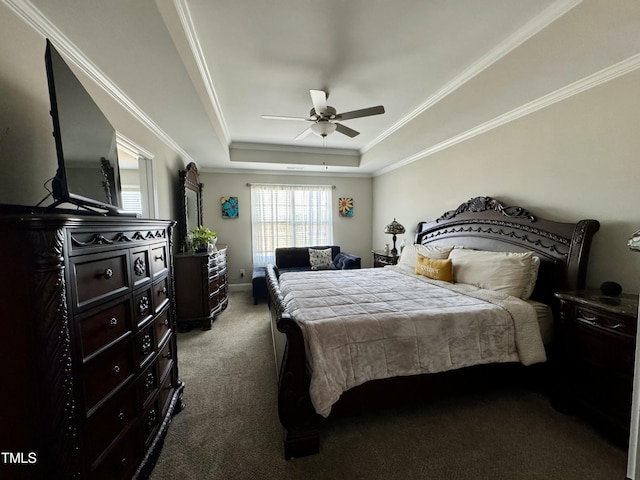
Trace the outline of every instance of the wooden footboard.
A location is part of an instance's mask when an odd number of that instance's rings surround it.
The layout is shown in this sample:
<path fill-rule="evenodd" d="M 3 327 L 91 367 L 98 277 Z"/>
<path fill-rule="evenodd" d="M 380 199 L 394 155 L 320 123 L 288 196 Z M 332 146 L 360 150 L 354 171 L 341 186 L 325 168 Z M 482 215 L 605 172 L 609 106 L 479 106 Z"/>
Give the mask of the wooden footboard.
<path fill-rule="evenodd" d="M 278 378 L 278 407 L 279 419 L 285 430 L 284 447 L 284 456 L 288 459 L 315 454 L 319 452 L 319 434 L 317 426 L 319 419 L 311 403 L 309 392 L 310 377 L 307 373 L 304 341 L 301 329 L 286 310 L 279 286 L 278 276 L 274 267 L 270 265 L 266 267 L 269 296 L 269 303 L 274 351 Z"/>

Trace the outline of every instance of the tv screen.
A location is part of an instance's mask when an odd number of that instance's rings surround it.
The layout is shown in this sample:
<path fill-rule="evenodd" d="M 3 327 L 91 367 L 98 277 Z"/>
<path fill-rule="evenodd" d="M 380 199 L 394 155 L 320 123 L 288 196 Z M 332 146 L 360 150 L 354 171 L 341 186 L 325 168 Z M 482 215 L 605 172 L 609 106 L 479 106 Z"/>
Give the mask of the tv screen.
<path fill-rule="evenodd" d="M 120 206 L 120 181 L 115 130 L 58 52 L 47 39 L 45 59 L 49 89 L 51 108 L 58 163 L 58 169 L 52 184 L 52 192 L 56 205 L 62 203 L 71 203 L 76 205 L 102 208 L 113 214 Z"/>

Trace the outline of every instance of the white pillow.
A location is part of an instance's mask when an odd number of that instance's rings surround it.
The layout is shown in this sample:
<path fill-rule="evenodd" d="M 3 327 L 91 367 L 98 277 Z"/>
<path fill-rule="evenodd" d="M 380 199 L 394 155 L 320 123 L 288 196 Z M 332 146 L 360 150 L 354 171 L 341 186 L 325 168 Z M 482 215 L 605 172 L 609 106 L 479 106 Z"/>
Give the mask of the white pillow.
<path fill-rule="evenodd" d="M 314 269 L 318 269 L 325 266 L 332 265 L 332 248 L 322 249 L 318 249 L 308 248 L 310 265 Z"/>
<path fill-rule="evenodd" d="M 474 285 L 482 288 L 501 292 L 506 294 L 525 299 L 530 295 L 535 284 L 535 277 L 532 281 L 534 267 L 537 278 L 537 269 L 534 265 L 535 257 L 532 252 L 517 253 L 513 252 L 500 252 L 482 251 L 467 249 L 454 249 L 449 255 L 453 264 L 454 282 Z M 539 267 L 539 258 L 537 262 Z"/>
<path fill-rule="evenodd" d="M 541 261 L 539 257 L 533 254 L 531 261 L 531 266 L 526 284 L 523 289 L 523 292 L 521 296 L 522 299 L 526 300 L 530 298 L 534 290 L 536 284 L 540 263 Z"/>
<path fill-rule="evenodd" d="M 404 247 L 397 264 L 406 265 L 412 268 L 415 268 L 419 254 L 432 259 L 447 259 L 451 250 L 453 249 L 453 246 L 436 246 L 430 245 L 412 244 Z"/>

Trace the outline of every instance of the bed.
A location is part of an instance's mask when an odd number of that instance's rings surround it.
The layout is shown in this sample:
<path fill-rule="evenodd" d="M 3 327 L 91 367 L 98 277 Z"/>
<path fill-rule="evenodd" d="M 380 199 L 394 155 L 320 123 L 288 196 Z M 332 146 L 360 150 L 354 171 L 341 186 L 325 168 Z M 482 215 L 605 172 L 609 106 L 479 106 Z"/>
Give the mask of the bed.
<path fill-rule="evenodd" d="M 278 413 L 285 431 L 284 454 L 287 459 L 314 454 L 319 451 L 319 425 L 345 393 L 351 395 L 364 385 L 382 384 L 387 379 L 437 377 L 451 371 L 465 371 L 513 363 L 524 369 L 546 362 L 551 350 L 554 320 L 558 315 L 554 291 L 584 288 L 590 243 L 600 224 L 595 220 L 582 220 L 576 223 L 555 222 L 538 217 L 521 207 L 508 206 L 496 199 L 487 196 L 473 198 L 430 222 L 421 222 L 417 225 L 414 244 L 405 248 L 397 265 L 374 269 L 279 273 L 274 265 L 266 267 L 274 350 L 278 375 Z"/>

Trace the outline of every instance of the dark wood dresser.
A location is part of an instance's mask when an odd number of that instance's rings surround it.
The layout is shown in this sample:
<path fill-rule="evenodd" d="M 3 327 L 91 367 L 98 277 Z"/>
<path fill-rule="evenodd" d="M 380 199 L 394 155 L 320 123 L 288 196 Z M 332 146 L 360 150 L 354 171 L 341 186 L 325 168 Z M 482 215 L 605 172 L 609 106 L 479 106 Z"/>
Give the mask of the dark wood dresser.
<path fill-rule="evenodd" d="M 189 254 L 179 254 L 174 257 L 176 285 L 176 307 L 178 328 L 183 331 L 187 331 L 195 326 L 199 326 L 206 330 L 210 329 L 215 316 L 227 307 L 228 303 L 227 246 L 220 246 L 217 251 L 211 253 Z"/>
<path fill-rule="evenodd" d="M 624 293 L 617 297 L 602 296 L 598 289 L 572 292 L 560 292 L 555 295 L 560 301 L 560 316 L 558 354 L 559 365 L 558 388 L 560 407 L 585 413 L 607 431 L 618 444 L 628 442 L 632 396 L 638 308 L 638 295 Z"/>
<path fill-rule="evenodd" d="M 1 358 L 4 384 L 2 391 L 0 451 L 15 453 L 14 461 L 0 466 L 3 478 L 65 478 L 118 479 L 148 476 L 160 452 L 172 415 L 182 408 L 183 383 L 178 379 L 171 246 L 172 222 L 126 218 L 59 214 L 0 215 L 0 246 L 5 258 L 1 275 L 3 350 Z"/>

